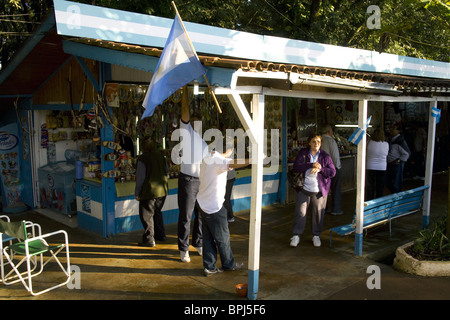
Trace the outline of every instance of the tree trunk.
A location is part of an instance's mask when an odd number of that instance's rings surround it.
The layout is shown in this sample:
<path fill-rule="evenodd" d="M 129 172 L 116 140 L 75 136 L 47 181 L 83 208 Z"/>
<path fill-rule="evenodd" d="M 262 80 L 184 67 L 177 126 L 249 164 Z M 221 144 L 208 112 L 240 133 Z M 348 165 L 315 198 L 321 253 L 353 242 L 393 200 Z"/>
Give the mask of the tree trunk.
<path fill-rule="evenodd" d="M 310 8 L 310 12 L 308 24 L 308 30 L 312 30 L 311 29 L 317 17 L 319 12 L 321 0 L 312 0 Z"/>

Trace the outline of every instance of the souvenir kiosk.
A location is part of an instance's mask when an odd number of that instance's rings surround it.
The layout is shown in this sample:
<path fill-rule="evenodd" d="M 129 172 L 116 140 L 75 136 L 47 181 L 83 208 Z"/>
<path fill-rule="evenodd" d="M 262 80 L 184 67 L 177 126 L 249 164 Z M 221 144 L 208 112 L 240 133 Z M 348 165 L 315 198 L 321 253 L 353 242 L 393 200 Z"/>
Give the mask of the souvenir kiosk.
<path fill-rule="evenodd" d="M 181 96 L 179 91 L 166 100 L 163 105 L 157 107 L 153 116 L 141 119 L 144 110 L 141 105 L 148 85 L 124 83 L 107 83 L 106 88 L 107 105 L 112 109 L 112 137 L 109 141 L 101 140 L 104 151 L 100 164 L 93 169 L 89 163 L 84 165 L 83 178 L 76 181 L 78 223 L 79 227 L 101 233 L 104 227 L 104 205 L 102 201 L 105 180 L 112 183 L 114 210 L 114 233 L 120 233 L 142 228 L 138 213 L 138 203 L 134 198 L 135 183 L 136 159 L 140 152 L 140 143 L 145 139 L 155 140 L 165 156 L 169 170 L 169 192 L 162 210 L 165 224 L 176 223 L 178 219 L 177 193 L 179 168 L 171 159 L 172 148 L 180 142 L 172 138 L 172 133 L 179 128 L 181 112 Z M 213 128 L 220 129 L 225 137 L 227 128 L 239 128 L 239 121 L 232 107 L 225 97 L 220 98 L 221 114 L 216 109 L 211 97 L 204 88 L 199 88 L 199 94 L 194 94 L 194 86 L 189 86 L 191 113 L 199 116 L 202 120 L 203 131 Z M 233 210 L 237 211 L 249 209 L 251 196 L 250 192 L 251 174 L 249 169 L 236 170 L 236 178 L 232 195 Z M 278 198 L 279 166 L 275 168 L 267 168 L 264 189 L 263 205 L 276 202 Z M 267 115 L 266 122 L 268 128 L 281 128 L 282 98 L 274 98 L 270 100 L 270 111 Z M 101 170 L 103 165 L 108 165 L 110 170 Z M 250 109 L 250 99 L 246 99 L 247 105 Z M 249 149 L 248 137 L 245 150 Z M 268 144 L 272 143 L 269 135 Z"/>

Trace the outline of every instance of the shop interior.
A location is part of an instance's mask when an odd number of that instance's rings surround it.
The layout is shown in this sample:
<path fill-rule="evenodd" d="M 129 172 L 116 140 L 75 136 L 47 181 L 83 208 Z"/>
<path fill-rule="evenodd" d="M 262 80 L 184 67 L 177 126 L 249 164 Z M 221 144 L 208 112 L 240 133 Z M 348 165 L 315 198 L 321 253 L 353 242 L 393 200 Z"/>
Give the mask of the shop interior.
<path fill-rule="evenodd" d="M 128 190 L 134 190 L 136 159 L 140 152 L 140 141 L 147 139 L 155 140 L 167 157 L 170 179 L 178 178 L 179 166 L 171 162 L 171 150 L 178 142 L 171 139 L 172 132 L 179 127 L 181 108 L 181 91 L 177 91 L 156 109 L 153 116 L 141 119 L 143 111 L 142 103 L 148 86 L 143 84 L 127 83 L 110 83 L 105 86 L 104 94 L 105 99 L 97 102 L 91 110 L 41 110 L 35 111 L 35 124 L 40 130 L 40 136 L 38 157 L 39 169 L 39 194 L 41 207 L 58 211 L 63 214 L 72 215 L 77 211 L 75 199 L 75 179 L 86 179 L 100 183 L 103 177 L 114 178 L 116 188 L 120 188 L 120 184 L 129 184 Z M 356 146 L 349 142 L 348 138 L 357 127 L 358 116 L 357 101 L 341 101 L 314 99 L 286 98 L 287 122 L 287 160 L 292 164 L 299 149 L 306 146 L 308 136 L 326 123 L 333 125 L 335 137 L 341 154 L 344 180 L 342 186 L 343 191 L 353 190 L 356 186 Z M 213 128 L 220 129 L 225 137 L 227 128 L 237 129 L 242 126 L 231 104 L 225 95 L 217 96 L 222 112 L 218 111 L 208 90 L 194 86 L 189 87 L 191 114 L 202 118 L 202 130 Z M 370 127 L 381 127 L 387 131 L 391 124 L 400 123 L 404 129 L 405 136 L 411 141 L 413 132 L 412 125 L 413 119 L 426 126 L 428 115 L 428 103 L 395 103 L 369 102 L 368 115 L 372 116 Z M 281 146 L 283 98 L 267 96 L 265 100 L 265 127 L 268 133 L 267 146 L 269 151 L 271 142 L 270 135 L 271 129 L 279 129 Z M 100 141 L 101 129 L 107 122 L 113 126 L 114 141 Z M 102 161 L 114 161 L 114 169 L 102 172 L 101 167 Z M 247 108 L 251 112 L 251 95 L 243 95 L 243 100 Z M 104 154 L 101 160 L 100 145 L 109 148 L 111 152 Z M 249 151 L 250 145 L 247 139 L 246 151 Z"/>

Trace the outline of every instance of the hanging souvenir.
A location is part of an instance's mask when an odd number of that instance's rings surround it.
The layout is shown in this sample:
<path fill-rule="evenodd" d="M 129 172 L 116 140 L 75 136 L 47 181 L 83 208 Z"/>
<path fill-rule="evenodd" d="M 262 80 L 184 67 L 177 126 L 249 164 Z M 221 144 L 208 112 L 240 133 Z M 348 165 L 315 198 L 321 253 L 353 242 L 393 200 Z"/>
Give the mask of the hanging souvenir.
<path fill-rule="evenodd" d="M 102 141 L 102 145 L 107 148 L 117 151 L 123 148 L 117 143 L 112 141 Z"/>
<path fill-rule="evenodd" d="M 41 147 L 44 148 L 48 148 L 49 137 L 48 132 L 46 125 L 46 123 L 45 123 L 41 125 Z"/>

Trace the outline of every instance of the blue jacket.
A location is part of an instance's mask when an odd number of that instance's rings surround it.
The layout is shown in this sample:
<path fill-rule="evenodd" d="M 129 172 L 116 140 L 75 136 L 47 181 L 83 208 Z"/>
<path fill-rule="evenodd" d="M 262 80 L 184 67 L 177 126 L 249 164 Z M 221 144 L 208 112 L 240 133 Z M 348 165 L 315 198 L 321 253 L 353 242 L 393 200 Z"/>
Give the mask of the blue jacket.
<path fill-rule="evenodd" d="M 335 176 L 336 170 L 331 157 L 329 154 L 322 150 L 320 150 L 319 156 L 317 162 L 323 167 L 318 174 L 318 183 L 320 191 L 324 197 L 328 194 L 331 186 L 331 178 Z M 310 148 L 308 147 L 300 150 L 297 156 L 293 165 L 293 170 L 304 174 L 307 170 L 312 168 L 312 163 L 310 157 Z"/>

